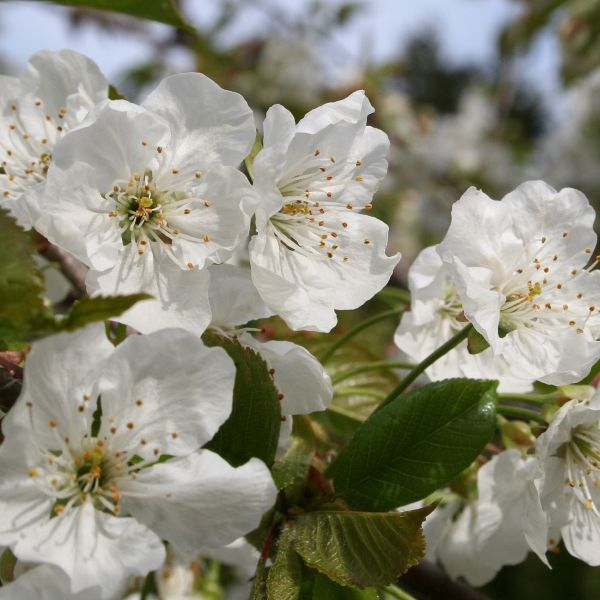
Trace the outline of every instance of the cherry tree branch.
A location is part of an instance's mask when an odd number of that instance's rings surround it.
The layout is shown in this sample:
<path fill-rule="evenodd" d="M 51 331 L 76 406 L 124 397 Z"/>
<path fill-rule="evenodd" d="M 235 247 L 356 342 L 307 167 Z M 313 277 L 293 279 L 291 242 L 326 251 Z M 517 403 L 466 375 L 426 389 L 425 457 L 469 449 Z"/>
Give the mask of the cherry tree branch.
<path fill-rule="evenodd" d="M 44 239 L 41 244 L 40 253 L 50 261 L 58 263 L 62 272 L 73 287 L 73 291 L 76 298 L 79 298 L 86 293 L 85 280 L 88 268 L 70 254 Z"/>

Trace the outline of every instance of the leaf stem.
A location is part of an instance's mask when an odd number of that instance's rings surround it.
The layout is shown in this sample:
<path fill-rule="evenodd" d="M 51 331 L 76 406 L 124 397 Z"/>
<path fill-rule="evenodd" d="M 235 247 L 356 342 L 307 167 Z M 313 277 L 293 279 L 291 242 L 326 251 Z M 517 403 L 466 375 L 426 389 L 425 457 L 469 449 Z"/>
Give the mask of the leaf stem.
<path fill-rule="evenodd" d="M 546 421 L 544 419 L 541 414 L 535 411 L 528 409 L 517 407 L 502 405 L 497 405 L 497 412 L 501 414 L 509 416 L 520 417 L 527 420 L 533 420 L 542 424 L 547 425 Z"/>
<path fill-rule="evenodd" d="M 384 400 L 377 409 L 378 410 L 387 405 L 403 393 L 425 370 L 439 359 L 466 339 L 473 326 L 468 324 L 451 338 L 427 357 L 420 363 L 414 367 L 400 383 Z"/>
<path fill-rule="evenodd" d="M 415 597 L 409 594 L 403 590 L 393 585 L 389 585 L 384 588 L 385 593 L 397 599 L 402 600 L 416 600 Z"/>
<path fill-rule="evenodd" d="M 506 401 L 523 402 L 543 405 L 554 401 L 558 397 L 556 393 L 544 394 L 525 394 L 503 393 L 499 393 L 498 396 L 499 401 Z"/>
<path fill-rule="evenodd" d="M 393 297 L 409 305 L 411 301 L 411 295 L 409 291 L 402 288 L 397 287 L 393 286 L 387 286 L 380 291 L 378 295 Z"/>
<path fill-rule="evenodd" d="M 346 397 L 353 396 L 365 396 L 369 397 L 374 398 L 381 401 L 385 398 L 385 394 L 376 391 L 371 389 L 361 388 L 343 388 L 345 389 L 336 390 L 335 393 L 336 396 Z"/>
<path fill-rule="evenodd" d="M 334 384 L 338 383 L 355 375 L 374 370 L 395 369 L 405 369 L 409 370 L 414 368 L 415 365 L 406 362 L 387 360 L 389 361 L 379 361 L 368 363 L 346 371 L 336 374 L 332 379 L 332 383 Z"/>
<path fill-rule="evenodd" d="M 403 306 L 385 311 L 363 321 L 338 338 L 320 357 L 320 362 L 323 364 L 329 360 L 338 349 L 352 338 L 362 331 L 379 322 L 400 314 L 405 311 L 407 307 Z"/>

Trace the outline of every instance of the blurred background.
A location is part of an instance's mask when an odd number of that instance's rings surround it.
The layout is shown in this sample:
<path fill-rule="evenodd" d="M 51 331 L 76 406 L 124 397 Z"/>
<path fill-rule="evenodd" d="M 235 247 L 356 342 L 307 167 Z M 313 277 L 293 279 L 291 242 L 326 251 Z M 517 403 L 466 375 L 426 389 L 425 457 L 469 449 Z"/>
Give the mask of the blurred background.
<path fill-rule="evenodd" d="M 226 88 L 241 92 L 256 111 L 258 126 L 269 105 L 282 102 L 298 117 L 323 102 L 340 99 L 355 89 L 365 89 L 376 110 L 371 123 L 387 132 L 392 141 L 389 173 L 372 211 L 390 225 L 389 253 L 402 251 L 403 257 L 396 274 L 397 283 L 405 286 L 408 267 L 421 249 L 442 239 L 449 221 L 451 204 L 472 184 L 498 199 L 526 179 L 541 178 L 556 187 L 572 186 L 581 190 L 600 208 L 600 0 L 356 0 L 181 0 L 178 4 L 184 18 L 196 29 L 195 33 L 112 13 L 68 8 L 43 3 L 0 0 L 0 73 L 19 74 L 31 54 L 40 49 L 73 48 L 94 59 L 120 93 L 132 100 L 142 99 L 158 80 L 173 72 L 202 71 Z M 590 599 L 600 597 L 600 572 L 560 552 L 550 559 L 556 567 L 550 572 L 533 557 L 521 566 L 505 568 L 482 593 L 493 599 Z"/>

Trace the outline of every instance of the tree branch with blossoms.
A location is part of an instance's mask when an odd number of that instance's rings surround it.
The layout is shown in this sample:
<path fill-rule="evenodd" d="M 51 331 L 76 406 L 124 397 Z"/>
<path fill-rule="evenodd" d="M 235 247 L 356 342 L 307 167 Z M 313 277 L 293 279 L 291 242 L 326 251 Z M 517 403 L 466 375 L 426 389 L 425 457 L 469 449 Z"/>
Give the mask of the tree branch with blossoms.
<path fill-rule="evenodd" d="M 5 242 L 0 249 L 2 443 L 0 449 L 0 597 L 121 598 L 224 597 L 239 590 L 252 600 L 344 598 L 484 597 L 472 589 L 490 582 L 502 567 L 522 562 L 532 551 L 545 566 L 561 540 L 569 553 L 591 565 L 599 565 L 600 393 L 586 382 L 600 360 L 600 284 L 593 209 L 583 193 L 529 180 L 498 201 L 471 187 L 453 204 L 450 227 L 441 242 L 420 252 L 408 271 L 409 291 L 388 285 L 401 255 L 387 255 L 388 224 L 371 214 L 373 198 L 387 173 L 390 142 L 385 132 L 368 124 L 374 109 L 364 90 L 316 107 L 299 120 L 283 105 L 270 106 L 257 135 L 255 113 L 244 97 L 198 72 L 169 75 L 138 104 L 116 95 L 93 60 L 71 50 L 36 52 L 21 77 L 3 77 L 0 89 L 0 226 Z M 59 264 L 74 289 L 66 314 L 50 301 L 35 254 Z M 181 16 L 168 6 L 153 9 L 156 20 L 181 26 Z"/>

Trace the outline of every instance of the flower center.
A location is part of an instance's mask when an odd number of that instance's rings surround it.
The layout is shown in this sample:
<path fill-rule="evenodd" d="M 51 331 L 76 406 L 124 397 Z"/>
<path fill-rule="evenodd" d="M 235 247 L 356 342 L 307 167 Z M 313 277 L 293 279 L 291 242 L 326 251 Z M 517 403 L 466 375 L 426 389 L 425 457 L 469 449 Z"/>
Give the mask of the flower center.
<path fill-rule="evenodd" d="M 51 150 L 68 128 L 67 107 L 61 107 L 56 115 L 48 114 L 45 110 L 42 101 L 28 97 L 18 102 L 9 102 L 8 111 L 11 116 L 4 121 L 6 125 L 0 127 L 0 171 L 6 175 L 2 193 L 4 198 L 16 198 L 29 188 L 45 180 L 52 158 Z"/>
<path fill-rule="evenodd" d="M 592 494 L 592 489 L 600 486 L 600 421 L 591 425 L 579 426 L 573 430 L 571 442 L 567 443 L 564 448 L 567 471 L 567 478 L 566 485 L 572 489 L 578 501 L 582 503 L 586 509 L 592 511 L 596 517 L 600 518 L 600 512 Z"/>
<path fill-rule="evenodd" d="M 287 201 L 278 212 L 271 216 L 268 226 L 271 232 L 285 248 L 313 259 L 332 260 L 336 263 L 342 264 L 350 260 L 348 224 L 344 217 L 349 211 L 369 209 L 373 206 L 369 203 L 355 207 L 349 203 L 343 204 L 336 200 L 336 195 L 341 191 L 362 164 L 360 160 L 351 165 L 343 161 L 338 162 L 334 156 L 324 157 L 318 148 L 286 168 L 278 183 L 279 192 Z M 362 175 L 354 175 L 356 181 L 362 181 Z M 363 244 L 370 245 L 370 240 L 364 239 Z"/>
<path fill-rule="evenodd" d="M 598 265 L 598 257 L 592 261 L 589 267 L 580 269 L 569 265 L 589 262 L 592 248 L 584 248 L 584 257 L 569 256 L 568 263 L 559 255 L 564 246 L 563 240 L 570 234 L 566 231 L 559 235 L 556 240 L 543 236 L 532 243 L 526 259 L 516 268 L 507 282 L 498 289 L 506 298 L 500 314 L 500 327 L 501 335 L 521 327 L 547 332 L 551 328 L 574 328 L 577 333 L 583 333 L 593 316 L 592 321 L 597 320 L 598 310 L 595 304 L 588 299 L 590 286 L 589 273 Z"/>

